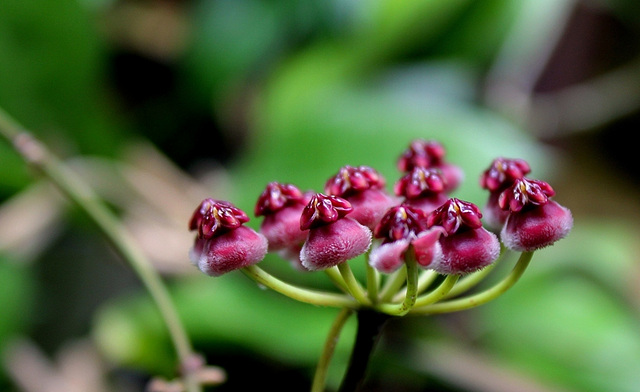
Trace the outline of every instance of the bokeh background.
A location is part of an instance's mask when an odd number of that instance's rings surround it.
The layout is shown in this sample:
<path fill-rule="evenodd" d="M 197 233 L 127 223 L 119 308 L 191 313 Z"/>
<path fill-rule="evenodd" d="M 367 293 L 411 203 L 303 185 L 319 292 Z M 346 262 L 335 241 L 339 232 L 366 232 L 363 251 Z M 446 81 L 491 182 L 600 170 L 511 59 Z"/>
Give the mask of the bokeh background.
<path fill-rule="evenodd" d="M 259 193 L 269 181 L 291 182 L 304 189 L 318 189 L 343 165 L 368 165 L 383 173 L 390 187 L 399 177 L 395 161 L 413 138 L 436 139 L 447 148 L 447 159 L 465 169 L 466 179 L 454 195 L 482 206 L 487 196 L 478 186 L 478 177 L 495 156 L 526 158 L 533 168 L 531 176 L 549 182 L 557 192 L 555 199 L 572 210 L 576 225 L 568 238 L 538 253 L 524 277 L 510 292 L 490 304 L 459 314 L 393 320 L 379 344 L 366 385 L 368 391 L 466 391 L 636 392 L 640 387 L 640 217 L 636 133 L 640 119 L 640 11 L 634 0 L 181 0 L 1 0 L 0 5 L 0 106 L 46 143 L 107 201 L 165 278 L 198 352 L 225 371 L 228 380 L 210 390 L 227 391 L 269 388 L 285 391 L 307 390 L 335 310 L 304 305 L 259 288 L 237 272 L 215 279 L 200 275 L 188 262 L 187 252 L 193 238 L 186 225 L 193 209 L 204 196 L 227 199 L 250 213 Z M 25 166 L 4 141 L 0 146 L 0 389 L 10 391 L 142 391 L 150 376 L 174 374 L 174 354 L 154 307 L 132 270 L 112 252 L 93 224 Z M 330 288 L 325 275 L 301 273 L 282 260 L 269 256 L 262 267 L 299 284 Z M 330 370 L 329 389 L 337 387 L 353 336 L 353 322 L 347 324 Z M 500 278 L 514 262 L 508 259 L 488 280 Z"/>

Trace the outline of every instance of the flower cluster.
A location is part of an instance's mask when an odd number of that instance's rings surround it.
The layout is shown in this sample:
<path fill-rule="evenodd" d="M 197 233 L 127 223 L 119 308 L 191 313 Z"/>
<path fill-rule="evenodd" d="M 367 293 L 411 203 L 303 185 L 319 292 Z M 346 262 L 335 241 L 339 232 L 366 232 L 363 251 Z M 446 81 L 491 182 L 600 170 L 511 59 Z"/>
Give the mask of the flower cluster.
<path fill-rule="evenodd" d="M 258 263 L 269 252 L 276 252 L 299 268 L 308 271 L 326 270 L 366 253 L 368 266 L 381 273 L 390 274 L 412 261 L 420 268 L 444 275 L 467 275 L 491 265 L 501 254 L 501 246 L 520 252 L 531 252 L 550 245 L 568 234 L 574 224 L 570 211 L 551 199 L 555 193 L 550 185 L 545 182 L 526 177 L 531 171 L 529 164 L 521 159 L 496 158 L 480 176 L 480 186 L 490 193 L 482 211 L 476 204 L 450 196 L 463 180 L 463 170 L 445 160 L 445 148 L 436 141 L 414 140 L 399 158 L 396 166 L 402 173 L 390 192 L 386 188 L 386 181 L 380 173 L 368 166 L 345 166 L 327 180 L 321 192 L 302 191 L 294 185 L 275 182 L 269 183 L 257 199 L 254 211 L 255 217 L 263 217 L 259 231 L 243 226 L 249 219 L 247 214 L 225 201 L 207 199 L 195 210 L 189 228 L 197 232 L 195 243 L 190 253 L 191 259 L 203 272 L 215 276 Z"/>

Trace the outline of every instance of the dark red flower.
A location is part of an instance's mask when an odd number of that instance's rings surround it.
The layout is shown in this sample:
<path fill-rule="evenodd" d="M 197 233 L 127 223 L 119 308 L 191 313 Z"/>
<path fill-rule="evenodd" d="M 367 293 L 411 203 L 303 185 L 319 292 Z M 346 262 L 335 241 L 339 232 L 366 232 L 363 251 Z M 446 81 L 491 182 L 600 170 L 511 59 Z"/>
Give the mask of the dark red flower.
<path fill-rule="evenodd" d="M 198 231 L 195 242 L 189 253 L 190 259 L 202 272 L 212 276 L 216 276 L 260 262 L 267 255 L 268 243 L 266 237 L 250 228 L 243 226 L 249 219 L 245 213 L 228 202 L 209 199 L 204 200 L 194 212 L 189 224 L 190 230 Z"/>
<path fill-rule="evenodd" d="M 510 212 L 501 232 L 501 239 L 506 247 L 518 251 L 533 251 L 550 245 L 568 235 L 573 225 L 573 218 L 570 210 L 549 199 L 556 194 L 548 183 L 541 181 L 524 178 L 518 180 L 509 188 L 502 193 L 499 199 L 500 206 Z"/>
<path fill-rule="evenodd" d="M 300 252 L 300 259 L 303 267 L 309 270 L 320 270 L 332 267 L 357 256 L 367 251 L 371 244 L 371 230 L 352 219 L 345 216 L 353 210 L 349 202 L 336 196 L 317 193 L 311 199 L 305 208 L 300 219 L 300 229 L 309 231 L 308 236 Z"/>
<path fill-rule="evenodd" d="M 383 239 L 383 243 L 371 251 L 368 263 L 374 268 L 385 273 L 390 273 L 398 269 L 405 261 L 405 255 L 411 245 L 413 248 L 417 263 L 422 266 L 428 266 L 439 252 L 438 239 L 443 232 L 439 227 L 429 230 L 427 229 L 426 214 L 420 209 L 406 205 L 402 205 L 391 208 L 375 228 L 374 237 Z"/>
<path fill-rule="evenodd" d="M 434 227 L 439 226 L 443 228 L 445 235 L 441 236 L 439 240 L 441 251 L 434 259 L 432 264 L 427 267 L 443 274 L 465 274 L 479 270 L 493 263 L 498 257 L 500 253 L 500 244 L 496 236 L 482 227 L 482 215 L 476 205 L 452 197 L 443 205 L 431 213 L 428 218 L 428 227 Z"/>

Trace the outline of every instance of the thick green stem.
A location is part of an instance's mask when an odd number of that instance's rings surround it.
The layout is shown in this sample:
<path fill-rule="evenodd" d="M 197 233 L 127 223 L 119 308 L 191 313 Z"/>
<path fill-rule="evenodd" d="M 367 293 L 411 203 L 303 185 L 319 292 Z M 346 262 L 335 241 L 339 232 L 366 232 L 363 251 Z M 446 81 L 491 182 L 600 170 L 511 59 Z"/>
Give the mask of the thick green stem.
<path fill-rule="evenodd" d="M 79 207 L 98 227 L 123 259 L 128 262 L 140 279 L 155 302 L 166 325 L 171 339 L 183 368 L 189 368 L 188 364 L 193 363 L 194 354 L 186 332 L 178 316 L 167 289 L 160 276 L 115 216 L 94 193 L 77 175 L 73 173 L 20 125 L 0 108 L 0 135 L 10 142 L 17 153 L 33 168 L 50 180 L 62 193 Z M 201 387 L 190 371 L 186 371 L 185 380 L 188 391 L 200 391 Z"/>
<path fill-rule="evenodd" d="M 338 392 L 358 392 L 365 379 L 366 371 L 376 344 L 386 323 L 390 318 L 390 316 L 370 309 L 362 309 L 357 312 L 358 324 L 356 338 L 352 352 L 350 362 Z"/>
<path fill-rule="evenodd" d="M 322 354 L 317 365 L 312 385 L 311 392 L 323 392 L 326 384 L 326 377 L 329 365 L 339 338 L 339 336 L 345 324 L 353 312 L 353 310 L 348 308 L 343 308 L 338 314 L 327 336 Z"/>
<path fill-rule="evenodd" d="M 341 308 L 345 307 L 354 309 L 358 307 L 358 303 L 351 298 L 344 295 L 307 289 L 292 285 L 276 278 L 265 271 L 256 265 L 252 265 L 241 269 L 247 276 L 259 283 L 271 289 L 295 300 L 320 306 L 328 306 Z"/>
<path fill-rule="evenodd" d="M 504 293 L 516 283 L 525 271 L 530 262 L 534 252 L 523 252 L 510 274 L 492 287 L 482 292 L 471 296 L 453 300 L 445 301 L 421 307 L 414 307 L 409 314 L 418 315 L 446 313 L 459 311 L 476 307 L 486 303 L 498 297 Z"/>

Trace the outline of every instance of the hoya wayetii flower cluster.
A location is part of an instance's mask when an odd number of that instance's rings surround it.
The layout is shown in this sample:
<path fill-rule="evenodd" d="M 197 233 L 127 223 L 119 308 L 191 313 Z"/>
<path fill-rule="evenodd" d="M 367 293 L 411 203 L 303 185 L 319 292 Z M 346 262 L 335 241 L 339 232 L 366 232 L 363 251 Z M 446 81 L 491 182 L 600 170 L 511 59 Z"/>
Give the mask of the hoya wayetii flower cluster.
<path fill-rule="evenodd" d="M 386 181 L 379 172 L 368 166 L 343 166 L 327 179 L 321 191 L 302 191 L 293 184 L 270 182 L 256 200 L 254 215 L 262 220 L 258 232 L 244 225 L 249 219 L 248 215 L 227 201 L 205 199 L 194 212 L 188 228 L 196 232 L 195 242 L 190 252 L 190 259 L 205 274 L 216 276 L 238 269 L 260 282 L 294 298 L 313 303 L 356 307 L 367 306 L 389 314 L 423 313 L 460 310 L 461 302 L 437 302 L 464 291 L 452 289 L 459 278 L 464 276 L 470 289 L 472 280 L 480 280 L 488 267 L 493 265 L 507 249 L 523 253 L 513 273 L 521 274 L 535 250 L 549 246 L 569 233 L 574 223 L 570 211 L 551 199 L 556 193 L 547 182 L 527 177 L 531 171 L 529 164 L 521 159 L 496 158 L 480 175 L 479 183 L 490 195 L 481 210 L 476 204 L 451 196 L 464 179 L 463 170 L 445 159 L 446 152 L 441 144 L 432 140 L 414 140 L 398 157 L 397 168 L 401 172 L 389 193 Z M 325 271 L 343 293 L 321 293 L 291 287 L 256 266 L 269 252 L 277 253 L 303 271 Z M 349 261 L 363 255 L 367 274 L 366 286 L 361 284 L 349 267 Z M 488 299 L 483 297 L 470 302 L 462 308 L 474 306 Z"/>

